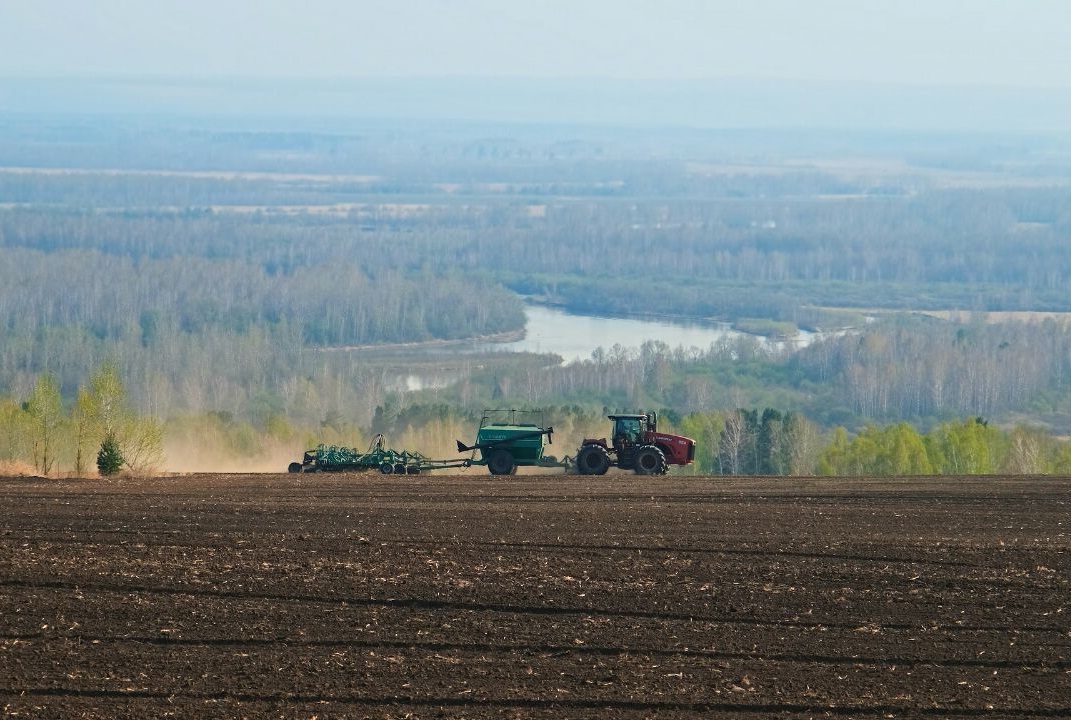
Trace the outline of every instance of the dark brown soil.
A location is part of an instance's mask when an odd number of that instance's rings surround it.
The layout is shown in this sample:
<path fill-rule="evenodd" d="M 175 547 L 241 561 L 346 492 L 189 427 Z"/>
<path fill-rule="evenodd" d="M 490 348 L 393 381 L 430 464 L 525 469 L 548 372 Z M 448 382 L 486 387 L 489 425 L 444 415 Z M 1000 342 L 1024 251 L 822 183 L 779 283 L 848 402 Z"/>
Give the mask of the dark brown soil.
<path fill-rule="evenodd" d="M 6 716 L 39 718 L 282 717 L 288 718 L 615 717 L 1070 717 L 1071 700 L 1071 481 L 1064 479 L 781 480 L 608 477 L 367 476 L 220 475 L 91 481 L 0 478 L 0 706 Z"/>

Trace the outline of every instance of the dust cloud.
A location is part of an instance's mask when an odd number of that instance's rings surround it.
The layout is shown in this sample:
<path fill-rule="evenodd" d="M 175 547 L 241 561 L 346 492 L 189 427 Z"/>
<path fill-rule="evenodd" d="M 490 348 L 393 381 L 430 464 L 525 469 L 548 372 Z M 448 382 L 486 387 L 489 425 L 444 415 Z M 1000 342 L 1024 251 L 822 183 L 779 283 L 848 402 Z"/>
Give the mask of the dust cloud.
<path fill-rule="evenodd" d="M 301 461 L 304 450 L 299 444 L 282 442 L 265 444 L 255 456 L 243 457 L 226 448 L 207 447 L 203 444 L 187 440 L 165 441 L 164 452 L 166 457 L 159 470 L 165 473 L 277 473 L 286 472 L 290 462 Z"/>
<path fill-rule="evenodd" d="M 0 476 L 18 477 L 23 476 L 44 476 L 33 465 L 21 461 L 9 460 L 0 461 Z"/>

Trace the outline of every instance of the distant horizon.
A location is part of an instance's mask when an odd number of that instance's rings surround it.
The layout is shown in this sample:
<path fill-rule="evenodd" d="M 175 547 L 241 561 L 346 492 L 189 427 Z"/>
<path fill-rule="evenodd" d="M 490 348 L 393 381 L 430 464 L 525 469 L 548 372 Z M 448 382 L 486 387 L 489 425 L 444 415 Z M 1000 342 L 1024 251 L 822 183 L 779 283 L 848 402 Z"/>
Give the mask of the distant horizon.
<path fill-rule="evenodd" d="M 427 74 L 423 75 L 355 74 L 268 75 L 262 74 L 157 73 L 74 71 L 76 72 L 22 73 L 0 72 L 0 81 L 60 81 L 75 80 L 135 82 L 142 81 L 168 82 L 175 81 L 203 84 L 224 84 L 236 81 L 255 83 L 386 82 L 473 81 L 504 82 L 520 80 L 563 84 L 596 81 L 611 84 L 683 84 L 742 83 L 761 85 L 778 84 L 794 84 L 839 87 L 865 86 L 912 89 L 934 89 L 1009 90 L 1028 93 L 1051 91 L 1071 92 L 1071 75 L 1066 84 L 1018 84 L 969 80 L 924 82 L 905 80 L 871 80 L 843 78 L 811 78 L 791 75 L 777 76 L 718 75 L 695 77 L 685 75 L 660 77 L 625 77 L 609 75 L 581 74 L 566 76 L 528 74 L 505 75 L 497 74 Z"/>
<path fill-rule="evenodd" d="M 968 85 L 924 85 L 836 80 L 756 80 L 739 77 L 663 79 L 516 77 L 491 76 L 437 77 L 263 77 L 84 73 L 80 74 L 0 76 L 0 115 L 35 113 L 140 114 L 295 117 L 332 119 L 347 118 L 547 124 L 614 125 L 624 127 L 682 127 L 702 129 L 758 129 L 767 128 L 881 131 L 1071 132 L 1071 89 L 1057 89 Z"/>

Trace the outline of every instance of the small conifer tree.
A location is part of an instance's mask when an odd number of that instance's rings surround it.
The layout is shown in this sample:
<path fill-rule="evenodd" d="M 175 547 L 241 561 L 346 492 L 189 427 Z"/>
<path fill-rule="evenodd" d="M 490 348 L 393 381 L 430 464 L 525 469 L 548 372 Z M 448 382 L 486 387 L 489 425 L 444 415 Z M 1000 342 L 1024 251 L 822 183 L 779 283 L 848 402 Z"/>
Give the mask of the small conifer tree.
<path fill-rule="evenodd" d="M 102 442 L 97 457 L 97 466 L 99 473 L 103 476 L 113 475 L 119 471 L 125 462 L 117 439 L 114 432 L 109 432 Z"/>

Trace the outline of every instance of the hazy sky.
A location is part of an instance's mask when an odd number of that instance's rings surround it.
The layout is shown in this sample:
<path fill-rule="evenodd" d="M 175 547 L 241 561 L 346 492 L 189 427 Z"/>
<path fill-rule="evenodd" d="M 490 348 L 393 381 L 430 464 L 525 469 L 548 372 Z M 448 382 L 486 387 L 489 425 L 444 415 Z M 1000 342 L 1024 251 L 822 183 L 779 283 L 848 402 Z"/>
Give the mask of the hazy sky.
<path fill-rule="evenodd" d="M 0 76 L 112 74 L 128 75 L 302 77 L 484 76 L 654 78 L 773 78 L 908 83 L 1071 87 L 1071 0 L 541 0 L 0 0 Z"/>

